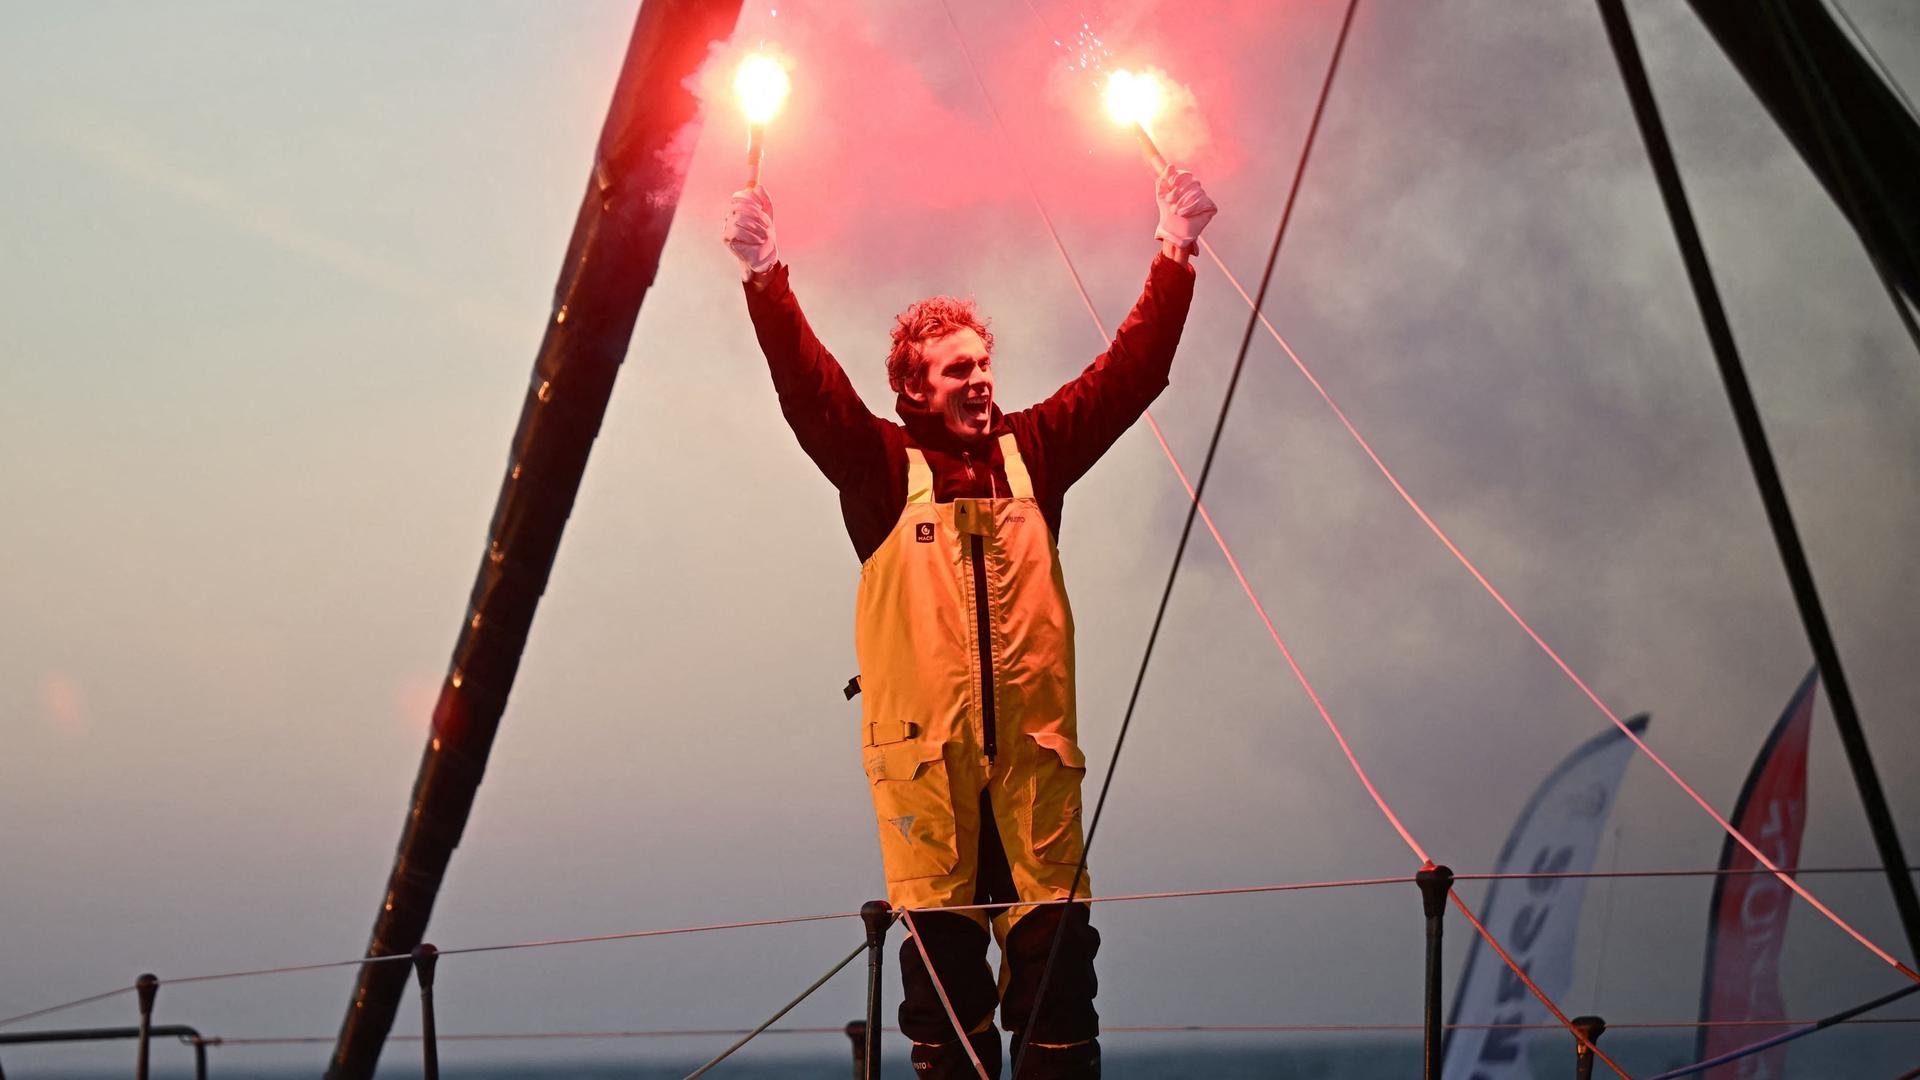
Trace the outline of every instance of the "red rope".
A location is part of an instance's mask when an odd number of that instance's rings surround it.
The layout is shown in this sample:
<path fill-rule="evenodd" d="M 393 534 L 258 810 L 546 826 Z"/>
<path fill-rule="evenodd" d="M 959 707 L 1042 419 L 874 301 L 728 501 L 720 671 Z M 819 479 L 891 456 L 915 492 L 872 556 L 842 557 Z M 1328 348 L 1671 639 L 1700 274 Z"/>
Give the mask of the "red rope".
<path fill-rule="evenodd" d="M 1264 314 L 1258 313 L 1259 320 L 1373 464 L 1425 526 L 1536 645 L 1594 705 L 1619 730 L 1749 854 L 1781 882 L 1872 953 L 1910 979 L 1920 982 L 1919 975 L 1839 916 L 1768 858 L 1765 853 L 1721 815 L 1598 696 L 1595 692 L 1512 605 L 1408 491 Z M 1205 239 L 1200 240 L 1201 247 L 1250 307 L 1254 301 Z"/>
<path fill-rule="evenodd" d="M 940 1001 L 966 1053 L 982 1080 L 992 1080 L 973 1047 L 967 1032 L 958 1018 L 914 922 L 911 910 L 902 910 L 901 916 L 916 947 L 922 958 L 929 977 L 933 983 Z"/>
<path fill-rule="evenodd" d="M 1516 976 L 1574 1038 L 1624 1080 L 1631 1080 L 1628 1074 L 1577 1027 L 1570 1020 L 1536 984 L 1523 966 L 1516 963 L 1455 890 L 1449 890 L 1449 897 L 1467 920 Z"/>
<path fill-rule="evenodd" d="M 1425 865 L 1431 865 L 1432 860 L 1389 805 L 1358 760 L 1345 736 L 1282 638 L 1205 506 L 1196 499 L 1195 505 L 1203 522 L 1223 554 L 1232 572 L 1289 668 L 1306 693 L 1368 794 L 1402 840 Z M 1195 498 L 1194 488 L 1149 409 L 1144 415 L 1150 429 L 1191 500 Z"/>

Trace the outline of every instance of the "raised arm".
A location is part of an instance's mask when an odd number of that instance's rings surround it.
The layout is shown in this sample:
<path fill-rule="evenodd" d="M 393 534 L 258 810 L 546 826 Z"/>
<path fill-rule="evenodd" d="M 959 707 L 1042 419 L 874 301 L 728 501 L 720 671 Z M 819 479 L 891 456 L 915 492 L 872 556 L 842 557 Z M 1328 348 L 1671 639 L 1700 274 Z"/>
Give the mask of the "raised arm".
<path fill-rule="evenodd" d="M 1049 482 L 1059 493 L 1085 473 L 1148 407 L 1168 383 L 1169 372 L 1191 302 L 1195 273 L 1188 260 L 1202 228 L 1216 213 L 1214 205 L 1191 174 L 1170 169 L 1157 181 L 1156 194 L 1162 215 L 1156 235 L 1163 247 L 1150 269 L 1145 287 L 1106 351 L 1076 377 L 1031 410 L 1046 457 Z"/>
<path fill-rule="evenodd" d="M 842 491 L 850 490 L 885 462 L 882 422 L 864 405 L 841 366 L 812 332 L 789 285 L 787 266 L 777 260 L 770 201 L 760 187 L 734 194 L 723 239 L 741 261 L 747 307 L 769 368 L 783 414 L 804 450 L 831 482 Z"/>

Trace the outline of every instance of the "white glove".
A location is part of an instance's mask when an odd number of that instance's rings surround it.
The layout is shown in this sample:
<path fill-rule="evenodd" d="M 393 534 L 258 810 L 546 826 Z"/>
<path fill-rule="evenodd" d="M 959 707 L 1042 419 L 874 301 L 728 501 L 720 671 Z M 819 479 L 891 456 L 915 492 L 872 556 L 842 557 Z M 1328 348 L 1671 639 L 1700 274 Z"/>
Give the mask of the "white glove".
<path fill-rule="evenodd" d="M 771 201 L 763 186 L 736 191 L 732 196 L 721 239 L 740 263 L 742 280 L 748 280 L 752 274 L 767 270 L 778 261 Z"/>
<path fill-rule="evenodd" d="M 1157 240 L 1169 240 L 1183 247 L 1193 246 L 1206 224 L 1217 214 L 1217 207 L 1192 174 L 1169 165 L 1156 180 L 1156 199 L 1159 210 L 1159 223 L 1155 235 Z"/>

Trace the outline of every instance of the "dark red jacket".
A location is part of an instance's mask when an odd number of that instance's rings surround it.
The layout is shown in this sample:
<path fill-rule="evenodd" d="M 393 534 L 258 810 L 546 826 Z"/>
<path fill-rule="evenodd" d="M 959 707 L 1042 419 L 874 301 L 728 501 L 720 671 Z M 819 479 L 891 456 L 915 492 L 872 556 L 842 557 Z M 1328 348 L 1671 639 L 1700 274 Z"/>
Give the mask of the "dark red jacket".
<path fill-rule="evenodd" d="M 1192 297 L 1194 270 L 1163 255 L 1155 257 L 1144 290 L 1106 352 L 1047 399 L 1024 410 L 1004 415 L 995 405 L 990 433 L 978 442 L 964 442 L 950 432 L 939 417 L 900 394 L 895 407 L 902 424 L 876 417 L 863 403 L 839 364 L 812 332 L 789 285 L 786 265 L 776 265 L 762 290 L 746 287 L 747 305 L 786 419 L 806 452 L 839 491 L 844 520 L 858 557 L 865 562 L 888 536 L 906 506 L 907 445 L 921 449 L 933 474 L 935 501 L 1010 495 L 996 439 L 1012 431 L 1047 522 L 1057 541 L 1064 493 L 1139 417 L 1165 386 Z"/>

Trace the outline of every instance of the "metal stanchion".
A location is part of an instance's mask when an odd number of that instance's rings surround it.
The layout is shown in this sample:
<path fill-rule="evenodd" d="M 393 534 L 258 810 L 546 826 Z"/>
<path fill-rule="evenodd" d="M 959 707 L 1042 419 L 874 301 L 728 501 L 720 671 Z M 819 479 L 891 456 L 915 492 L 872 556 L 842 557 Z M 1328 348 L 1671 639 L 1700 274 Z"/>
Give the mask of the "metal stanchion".
<path fill-rule="evenodd" d="M 848 1022 L 844 1030 L 852 1044 L 853 1069 L 852 1074 L 853 1080 L 869 1080 L 866 1069 L 868 1024 L 863 1018 Z"/>
<path fill-rule="evenodd" d="M 136 980 L 136 987 L 140 1017 L 136 1065 L 136 1080 L 148 1080 L 149 1068 L 152 1016 L 159 983 L 157 976 L 151 973 L 142 973 Z"/>
<path fill-rule="evenodd" d="M 861 1080 L 878 1080 L 881 1072 L 881 1054 L 879 1038 L 881 1030 L 880 1010 L 885 936 L 893 920 L 892 910 L 886 900 L 873 900 L 862 905 L 861 917 L 866 929 L 868 972 L 867 1010 L 862 1033 L 862 1046 L 855 1056 L 861 1070 L 856 1074 Z"/>
<path fill-rule="evenodd" d="M 1600 1016 L 1586 1015 L 1573 1018 L 1571 1022 L 1574 1027 L 1586 1041 L 1576 1043 L 1576 1080 L 1591 1080 L 1595 1058 L 1595 1054 L 1588 1044 L 1595 1044 L 1606 1029 L 1606 1023 Z"/>
<path fill-rule="evenodd" d="M 423 943 L 412 950 L 412 957 L 420 988 L 422 1019 L 423 1080 L 438 1080 L 437 1041 L 433 990 L 438 951 L 431 943 Z"/>
<path fill-rule="evenodd" d="M 1445 908 L 1453 877 L 1451 869 L 1443 865 L 1424 868 L 1416 873 L 1416 883 L 1421 893 L 1425 922 L 1425 981 L 1423 1077 L 1427 1080 L 1440 1080 L 1443 1047 L 1442 1024 L 1441 966 Z"/>

